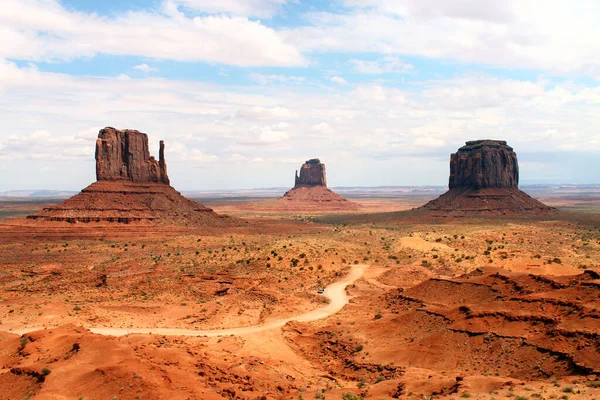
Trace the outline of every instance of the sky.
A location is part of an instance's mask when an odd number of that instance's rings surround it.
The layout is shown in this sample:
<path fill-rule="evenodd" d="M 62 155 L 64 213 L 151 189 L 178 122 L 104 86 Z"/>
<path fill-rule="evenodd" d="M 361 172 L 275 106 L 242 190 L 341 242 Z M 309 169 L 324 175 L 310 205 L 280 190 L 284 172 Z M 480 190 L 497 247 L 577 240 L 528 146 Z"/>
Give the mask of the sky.
<path fill-rule="evenodd" d="M 0 191 L 38 189 L 79 190 L 95 180 L 94 145 L 99 130 L 106 126 L 139 130 L 149 134 L 152 153 L 157 156 L 159 139 L 166 142 L 166 158 L 172 185 L 179 190 L 219 190 L 293 186 L 294 171 L 306 160 L 319 157 L 327 166 L 329 186 L 447 185 L 450 154 L 470 139 L 502 139 L 518 153 L 522 184 L 547 183 L 600 183 L 600 40 L 600 1 L 589 0 L 330 0 L 0 0 Z"/>

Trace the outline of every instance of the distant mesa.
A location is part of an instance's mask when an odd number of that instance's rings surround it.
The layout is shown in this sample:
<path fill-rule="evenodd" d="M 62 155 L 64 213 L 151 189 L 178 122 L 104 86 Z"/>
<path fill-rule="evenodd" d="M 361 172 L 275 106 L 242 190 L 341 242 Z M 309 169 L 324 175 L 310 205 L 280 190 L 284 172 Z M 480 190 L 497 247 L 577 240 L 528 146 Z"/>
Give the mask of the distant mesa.
<path fill-rule="evenodd" d="M 556 209 L 547 206 L 518 189 L 519 177 L 519 170 L 517 156 L 512 147 L 508 146 L 505 141 L 493 140 L 478 140 L 468 142 L 455 153 L 451 155 L 450 164 L 449 190 L 438 198 L 424 205 L 420 209 L 450 213 L 487 213 L 491 215 L 516 214 L 548 214 Z"/>
<path fill-rule="evenodd" d="M 327 188 L 326 170 L 325 165 L 318 159 L 312 159 L 305 162 L 300 169 L 300 174 L 296 171 L 294 188 L 285 193 L 277 202 L 284 207 L 290 209 L 311 211 L 334 210 L 357 210 L 361 207 L 353 202 L 347 200 L 338 194 Z"/>
<path fill-rule="evenodd" d="M 170 186 L 164 154 L 165 144 L 160 140 L 159 157 L 158 161 L 150 155 L 147 134 L 134 130 L 120 130 L 108 127 L 99 131 L 95 152 L 97 181 L 84 189 L 78 194 L 55 206 L 43 209 L 40 213 L 28 217 L 28 219 L 47 221 L 60 221 L 72 223 L 81 222 L 139 223 L 190 225 L 223 225 L 233 221 L 229 217 L 218 215 L 212 210 L 183 196 Z"/>
<path fill-rule="evenodd" d="M 311 159 L 301 166 L 299 177 L 298 175 L 298 171 L 296 171 L 295 182 L 295 187 L 306 186 L 318 186 L 327 187 L 326 178 L 326 172 L 325 165 L 321 163 L 319 159 Z"/>

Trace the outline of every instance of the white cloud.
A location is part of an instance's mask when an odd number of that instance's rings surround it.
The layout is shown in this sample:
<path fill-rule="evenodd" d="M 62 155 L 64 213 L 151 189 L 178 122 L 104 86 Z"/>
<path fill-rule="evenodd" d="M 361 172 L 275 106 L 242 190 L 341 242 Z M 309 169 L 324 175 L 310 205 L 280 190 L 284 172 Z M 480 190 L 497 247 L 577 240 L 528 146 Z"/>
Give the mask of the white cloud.
<path fill-rule="evenodd" d="M 254 126 L 249 131 L 253 138 L 257 138 L 259 143 L 269 144 L 281 142 L 289 139 L 289 134 L 285 129 L 289 126 L 286 124 L 277 124 L 277 125 L 261 127 Z"/>
<path fill-rule="evenodd" d="M 324 122 L 316 124 L 315 124 L 311 126 L 311 130 L 312 132 L 321 133 L 331 133 L 334 131 L 333 130 L 328 123 Z"/>
<path fill-rule="evenodd" d="M 343 77 L 335 76 L 334 76 L 330 78 L 331 81 L 335 83 L 343 85 L 349 83 Z"/>
<path fill-rule="evenodd" d="M 96 132 L 94 133 L 89 130 L 68 135 L 55 135 L 46 130 L 38 130 L 28 134 L 12 134 L 5 138 L 0 137 L 0 159 L 17 160 L 21 159 L 38 160 L 72 160 L 89 158 L 94 151 L 94 144 L 98 129 L 92 129 Z"/>
<path fill-rule="evenodd" d="M 420 147 L 426 147 L 431 148 L 442 147 L 447 143 L 442 139 L 430 137 L 419 137 L 414 140 L 414 145 Z"/>
<path fill-rule="evenodd" d="M 535 68 L 561 75 L 584 74 L 600 78 L 600 42 L 594 39 L 600 35 L 600 2 L 593 0 L 509 0 L 498 2 L 471 0 L 444 1 L 440 0 L 346 0 L 345 4 L 350 8 L 339 13 L 323 12 L 309 14 L 310 25 L 286 30 L 288 41 L 309 52 L 319 53 L 335 51 L 352 52 L 366 52 L 390 55 L 411 55 L 446 60 L 452 60 L 511 68 Z"/>
<path fill-rule="evenodd" d="M 4 123 L 0 136 L 0 162 L 20 171 L 19 178 L 3 176 L 0 186 L 14 186 L 26 181 L 38 182 L 39 168 L 46 165 L 58 171 L 68 163 L 68 171 L 87 171 L 86 179 L 67 181 L 73 190 L 85 186 L 93 176 L 93 148 L 98 129 L 106 125 L 137 129 L 149 133 L 151 153 L 156 154 L 158 140 L 165 139 L 167 156 L 175 186 L 182 189 L 204 187 L 241 187 L 286 185 L 298 163 L 317 154 L 327 161 L 333 184 L 443 184 L 447 178 L 447 155 L 467 141 L 484 137 L 507 140 L 519 154 L 570 153 L 573 159 L 600 150 L 597 128 L 600 124 L 600 87 L 586 87 L 567 82 L 563 84 L 492 77 L 488 75 L 466 75 L 452 79 L 418 82 L 405 89 L 387 87 L 384 82 L 356 86 L 353 91 L 319 90 L 298 90 L 297 86 L 286 84 L 256 88 L 212 85 L 195 81 L 177 81 L 148 77 L 120 81 L 116 77 L 95 78 L 42 72 L 31 66 L 19 67 L 12 62 L 0 61 L 0 117 Z M 263 172 L 251 181 L 242 179 L 244 161 L 235 154 L 245 157 L 246 162 L 256 162 Z M 211 181 L 198 180 L 188 165 L 204 165 L 208 175 L 222 177 Z M 408 158 L 415 160 L 409 177 L 392 174 Z M 592 179 L 589 167 L 582 164 L 581 171 Z M 547 157 L 543 161 L 556 166 L 555 158 Z M 377 182 L 360 177 L 377 175 Z M 182 179 L 188 179 L 190 184 L 178 186 Z M 559 166 L 545 170 L 561 171 Z M 432 158 L 442 161 L 432 164 Z"/>
<path fill-rule="evenodd" d="M 255 73 L 248 76 L 253 81 L 263 85 L 274 83 L 301 84 L 305 82 L 305 78 L 298 76 L 291 76 L 279 74 L 266 75 L 264 74 Z"/>
<path fill-rule="evenodd" d="M 158 71 L 158 69 L 156 68 L 151 67 L 147 64 L 142 64 L 132 67 L 135 69 L 141 71 L 145 73 L 154 72 Z"/>
<path fill-rule="evenodd" d="M 234 153 L 229 157 L 227 161 L 231 163 L 238 164 L 243 164 L 252 163 L 256 164 L 263 163 L 266 161 L 261 157 L 257 157 L 251 158 L 243 155 L 239 153 Z"/>
<path fill-rule="evenodd" d="M 260 120 L 283 119 L 291 119 L 299 117 L 296 112 L 292 111 L 285 107 L 274 107 L 268 108 L 260 106 L 256 106 L 254 107 L 248 108 L 237 111 L 237 117 L 246 119 L 251 120 Z"/>
<path fill-rule="evenodd" d="M 217 1 L 207 0 L 165 0 L 165 7 L 174 6 L 183 6 L 194 10 L 212 14 L 217 13 L 229 13 L 234 15 L 264 17 L 270 17 L 276 14 L 279 9 L 288 2 L 285 0 L 221 0 Z"/>
<path fill-rule="evenodd" d="M 368 101 L 376 101 L 381 102 L 385 101 L 400 104 L 405 103 L 406 98 L 403 92 L 397 89 L 391 88 L 387 88 L 380 85 L 366 85 L 356 88 L 352 93 L 359 98 Z"/>
<path fill-rule="evenodd" d="M 350 63 L 354 65 L 355 71 L 365 74 L 401 73 L 407 73 L 413 71 L 413 66 L 403 62 L 397 57 L 393 57 L 385 57 L 379 60 L 373 61 L 360 60 L 354 59 L 350 60 Z"/>
<path fill-rule="evenodd" d="M 190 152 L 189 156 L 187 158 L 194 161 L 198 161 L 204 163 L 211 163 L 219 161 L 219 157 L 214 155 L 205 154 L 205 153 L 198 149 L 192 149 Z"/>
<path fill-rule="evenodd" d="M 162 13 L 154 12 L 131 11 L 112 18 L 67 10 L 56 0 L 4 0 L 0 12 L 0 57 L 30 60 L 55 61 L 68 60 L 83 57 L 92 57 L 100 53 L 116 55 L 129 55 L 183 61 L 203 61 L 242 66 L 299 66 L 305 64 L 305 60 L 295 47 L 285 42 L 276 31 L 246 17 L 219 15 L 188 17 L 178 10 L 175 3 L 166 3 Z M 243 2 L 231 2 L 233 7 Z"/>

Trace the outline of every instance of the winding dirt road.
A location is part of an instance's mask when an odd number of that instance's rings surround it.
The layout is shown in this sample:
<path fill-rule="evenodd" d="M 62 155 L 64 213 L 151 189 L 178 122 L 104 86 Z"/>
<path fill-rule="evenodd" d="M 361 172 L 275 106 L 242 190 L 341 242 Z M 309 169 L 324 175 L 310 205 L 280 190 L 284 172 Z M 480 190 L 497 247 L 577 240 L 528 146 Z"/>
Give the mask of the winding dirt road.
<path fill-rule="evenodd" d="M 173 328 L 121 328 L 99 327 L 89 327 L 88 329 L 94 333 L 107 336 L 124 336 L 130 334 L 151 334 L 169 336 L 196 336 L 213 337 L 234 335 L 238 336 L 249 335 L 272 329 L 280 328 L 290 321 L 309 322 L 324 319 L 340 311 L 349 301 L 346 291 L 346 287 L 352 284 L 363 276 L 369 265 L 361 264 L 352 266 L 349 274 L 342 280 L 329 285 L 325 290 L 323 295 L 331 301 L 325 306 L 303 314 L 283 319 L 274 320 L 264 324 L 237 328 L 205 330 L 197 330 Z M 47 328 L 27 328 L 23 329 L 15 329 L 10 332 L 14 333 L 23 334 Z"/>

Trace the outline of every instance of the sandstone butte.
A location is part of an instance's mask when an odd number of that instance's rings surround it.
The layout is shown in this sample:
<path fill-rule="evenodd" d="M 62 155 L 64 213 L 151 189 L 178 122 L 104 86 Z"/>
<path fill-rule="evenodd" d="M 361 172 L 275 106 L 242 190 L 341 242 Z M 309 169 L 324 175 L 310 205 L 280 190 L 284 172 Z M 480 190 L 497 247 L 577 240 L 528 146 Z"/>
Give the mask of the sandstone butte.
<path fill-rule="evenodd" d="M 495 215 L 514 214 L 528 214 L 532 215 L 545 214 L 555 211 L 552 207 L 547 206 L 518 189 L 519 177 L 519 170 L 517 156 L 512 147 L 508 146 L 506 141 L 492 140 L 477 140 L 468 142 L 450 157 L 450 167 L 449 190 L 438 198 L 424 205 L 421 209 L 437 212 L 450 213 L 471 213 Z"/>
<path fill-rule="evenodd" d="M 28 219 L 43 221 L 60 221 L 72 223 L 82 222 L 137 223 L 186 225 L 204 225 L 219 226 L 231 223 L 231 218 L 219 215 L 211 209 L 184 197 L 170 185 L 164 153 L 165 147 L 164 142 L 160 140 L 159 157 L 158 161 L 149 153 L 148 138 L 147 134 L 134 130 L 118 130 L 109 126 L 99 131 L 95 153 L 97 181 L 84 189 L 78 194 L 55 206 L 44 208 L 39 214 L 28 216 Z"/>
<path fill-rule="evenodd" d="M 282 205 L 286 208 L 302 210 L 357 210 L 361 207 L 353 202 L 347 200 L 327 187 L 326 171 L 325 164 L 321 163 L 319 159 L 312 159 L 307 161 L 301 166 L 300 173 L 296 171 L 294 188 L 285 193 L 278 201 Z"/>

